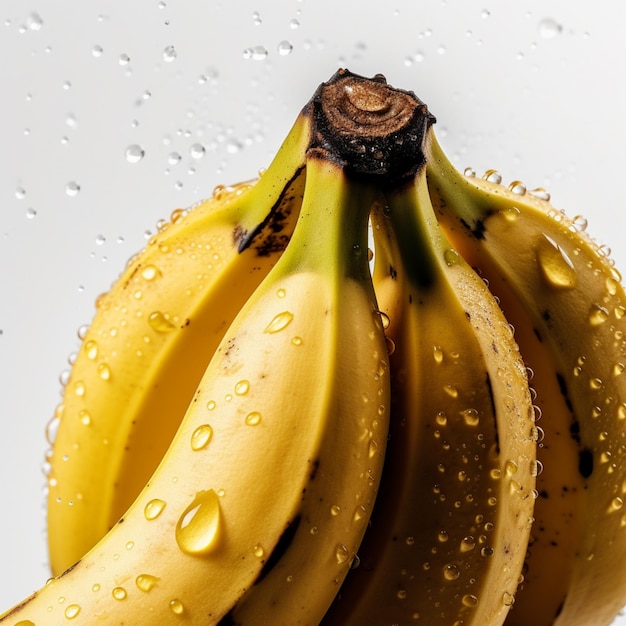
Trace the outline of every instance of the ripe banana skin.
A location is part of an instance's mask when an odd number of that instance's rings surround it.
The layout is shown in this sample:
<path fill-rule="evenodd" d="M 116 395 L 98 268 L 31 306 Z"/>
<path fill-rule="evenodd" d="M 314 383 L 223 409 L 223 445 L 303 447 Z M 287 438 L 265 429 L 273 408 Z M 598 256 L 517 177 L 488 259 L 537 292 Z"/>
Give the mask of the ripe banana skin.
<path fill-rule="evenodd" d="M 214 197 L 187 211 L 176 211 L 142 251 L 132 259 L 110 291 L 99 298 L 96 314 L 85 336 L 51 426 L 57 431 L 50 460 L 48 508 L 47 513 L 51 570 L 56 576 L 72 565 L 115 524 L 138 495 L 166 451 L 206 367 L 207 361 L 242 305 L 274 265 L 291 236 L 303 195 L 305 150 L 310 140 L 308 118 L 300 116 L 269 168 L 259 181 L 216 190 Z"/>
<path fill-rule="evenodd" d="M 434 136 L 435 119 L 414 93 L 390 87 L 381 74 L 368 79 L 340 69 L 308 101 L 267 171 L 257 181 L 217 190 L 212 199 L 187 211 L 177 211 L 100 299 L 50 429 L 49 542 L 54 579 L 0 617 L 1 625 L 96 624 L 320 625 L 607 626 L 626 602 L 626 295 L 618 271 L 577 220 L 553 209 L 542 190 L 531 193 L 518 181 L 504 188 L 492 170 L 482 179 L 456 171 Z M 374 267 L 370 273 L 368 217 L 373 227 Z"/>
<path fill-rule="evenodd" d="M 522 568 L 533 512 L 535 441 L 532 435 L 533 412 L 524 365 L 508 323 L 484 283 L 449 244 L 435 220 L 423 167 L 410 186 L 387 194 L 384 207 L 372 213 L 375 249 L 374 282 L 379 305 L 390 321 L 385 333 L 395 347 L 391 353 L 392 395 L 390 435 L 382 483 L 369 530 L 359 551 L 360 565 L 350 573 L 323 624 L 329 626 L 370 624 L 491 625 L 502 624 L 513 600 Z"/>
<path fill-rule="evenodd" d="M 79 562 L 1 619 L 0 623 L 74 623 L 145 624 L 186 622 L 208 624 L 318 624 L 345 576 L 366 529 L 381 473 L 388 427 L 389 397 L 388 361 L 381 319 L 378 313 L 367 258 L 367 217 L 374 194 L 366 184 L 348 182 L 338 164 L 312 150 L 306 161 L 306 185 L 299 218 L 291 240 L 275 266 L 240 310 L 212 357 L 179 428 L 159 467 L 123 518 Z"/>
<path fill-rule="evenodd" d="M 537 393 L 537 404 L 544 403 L 540 426 L 545 434 L 539 454 L 544 470 L 538 477 L 539 497 L 524 581 L 506 625 L 551 624 L 566 626 L 610 624 L 626 601 L 626 387 L 626 317 L 626 296 L 620 276 L 601 247 L 588 236 L 580 219 L 573 220 L 551 206 L 542 190 L 531 193 L 518 181 L 505 188 L 492 171 L 483 179 L 458 173 L 446 157 L 433 134 L 429 139 L 428 174 L 429 186 L 438 217 L 459 252 L 481 271 L 494 293 L 500 296 L 506 316 L 518 330 L 519 347 L 536 373 L 531 382 Z"/>

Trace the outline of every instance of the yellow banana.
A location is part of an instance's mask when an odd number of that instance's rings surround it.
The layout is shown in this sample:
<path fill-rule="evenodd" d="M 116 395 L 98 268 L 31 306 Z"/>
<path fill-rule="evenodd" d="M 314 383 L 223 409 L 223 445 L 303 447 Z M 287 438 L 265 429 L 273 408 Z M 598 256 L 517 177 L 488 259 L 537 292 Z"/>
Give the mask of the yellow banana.
<path fill-rule="evenodd" d="M 528 351 L 531 367 L 537 368 L 532 383 L 538 393 L 537 400 L 546 403 L 540 425 L 545 433 L 542 474 L 538 478 L 539 498 L 524 582 L 507 624 L 609 625 L 626 601 L 626 377 L 622 374 L 626 366 L 626 296 L 619 274 L 608 257 L 581 227 L 581 220 L 573 220 L 551 206 L 543 189 L 531 193 L 517 180 L 506 189 L 492 170 L 482 179 L 457 173 L 432 134 L 428 143 L 428 184 L 438 216 L 455 246 L 480 269 L 495 294 L 501 291 L 506 315 L 529 336 L 535 334 Z M 547 351 L 549 360 L 538 367 Z M 525 338 L 519 341 L 525 355 Z"/>
<path fill-rule="evenodd" d="M 265 175 L 256 182 L 216 190 L 214 197 L 187 211 L 175 211 L 171 219 L 130 262 L 109 292 L 98 299 L 96 314 L 84 338 L 51 426 L 53 450 L 50 460 L 48 509 L 47 513 L 50 561 L 53 574 L 59 574 L 74 563 L 116 523 L 144 486 L 167 449 L 211 356 L 239 309 L 275 263 L 289 239 L 300 207 L 304 182 L 303 169 L 309 129 L 308 116 L 300 116 Z"/>
<path fill-rule="evenodd" d="M 347 173 L 316 132 L 306 157 L 304 194 L 295 231 L 278 261 L 240 310 L 214 353 L 168 450 L 152 477 L 121 520 L 76 564 L 0 618 L 2 624 L 97 623 L 145 624 L 187 622 L 209 624 L 318 624 L 349 569 L 367 526 L 381 474 L 388 428 L 389 400 L 388 360 L 383 329 L 370 276 L 367 249 L 367 217 L 377 187 Z M 319 106 L 308 119 L 320 126 Z"/>
<path fill-rule="evenodd" d="M 386 333 L 395 348 L 391 354 L 392 396 L 390 435 L 380 492 L 368 532 L 359 551 L 360 565 L 350 573 L 323 625 L 452 624 L 491 626 L 502 624 L 514 597 L 522 567 L 534 507 L 535 440 L 533 436 L 533 412 L 524 365 L 507 321 L 483 282 L 448 243 L 438 226 L 429 198 L 424 168 L 409 187 L 387 192 L 386 218 L 380 210 L 373 214 L 375 253 L 374 282 L 379 305 L 390 321 Z"/>

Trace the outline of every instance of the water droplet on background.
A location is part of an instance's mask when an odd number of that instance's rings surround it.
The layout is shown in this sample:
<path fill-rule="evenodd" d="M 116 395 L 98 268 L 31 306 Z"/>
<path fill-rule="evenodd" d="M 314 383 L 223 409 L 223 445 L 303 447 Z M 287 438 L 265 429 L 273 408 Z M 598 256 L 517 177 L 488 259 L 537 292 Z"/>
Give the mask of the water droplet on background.
<path fill-rule="evenodd" d="M 161 514 L 164 509 L 166 505 L 165 501 L 158 499 L 151 499 L 146 505 L 144 509 L 144 515 L 147 520 L 151 521 L 157 518 Z"/>
<path fill-rule="evenodd" d="M 563 29 L 561 24 L 557 22 L 554 18 L 548 17 L 541 20 L 538 25 L 538 29 L 540 36 L 544 39 L 551 39 L 557 36 L 561 33 Z"/>
<path fill-rule="evenodd" d="M 213 435 L 213 429 L 209 424 L 205 424 L 196 428 L 193 433 L 191 437 L 191 444 L 192 450 L 197 451 L 201 450 L 207 447 L 211 440 Z"/>
<path fill-rule="evenodd" d="M 136 163 L 142 160 L 145 155 L 145 151 L 140 145 L 136 144 L 132 144 L 126 148 L 125 154 L 126 160 L 130 163 Z"/>
<path fill-rule="evenodd" d="M 281 331 L 290 324 L 294 317 L 292 313 L 287 311 L 285 311 L 276 315 L 266 327 L 263 332 L 271 334 Z"/>
<path fill-rule="evenodd" d="M 65 188 L 65 192 L 69 197 L 73 197 L 77 196 L 81 189 L 80 185 L 75 181 L 71 181 L 66 184 Z"/>
<path fill-rule="evenodd" d="M 285 40 L 283 40 L 278 44 L 277 49 L 278 53 L 282 56 L 286 56 L 290 54 L 293 50 L 293 46 L 289 41 Z"/>
<path fill-rule="evenodd" d="M 172 45 L 166 47 L 163 51 L 163 59 L 167 62 L 173 62 L 177 57 L 177 52 L 174 46 Z"/>

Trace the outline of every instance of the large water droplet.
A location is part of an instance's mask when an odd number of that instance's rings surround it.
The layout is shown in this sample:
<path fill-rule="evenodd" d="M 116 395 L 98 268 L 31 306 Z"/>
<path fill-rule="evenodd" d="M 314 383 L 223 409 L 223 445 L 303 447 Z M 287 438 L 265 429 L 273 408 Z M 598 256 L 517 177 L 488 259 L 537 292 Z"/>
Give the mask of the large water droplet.
<path fill-rule="evenodd" d="M 335 557 L 338 564 L 342 564 L 346 562 L 349 558 L 349 551 L 346 546 L 342 544 L 338 544 L 335 549 Z"/>
<path fill-rule="evenodd" d="M 260 413 L 256 411 L 252 411 L 254 412 L 251 412 L 246 416 L 245 421 L 246 425 L 252 426 L 256 426 L 260 424 L 262 418 Z"/>
<path fill-rule="evenodd" d="M 181 601 L 175 599 L 170 601 L 168 606 L 169 606 L 170 611 L 176 615 L 182 615 L 184 612 L 184 606 Z"/>
<path fill-rule="evenodd" d="M 177 523 L 175 533 L 176 540 L 181 550 L 189 555 L 204 555 L 209 553 L 218 543 L 221 515 L 221 509 L 218 495 L 213 489 L 198 492 L 192 502 L 181 515 Z"/>
<path fill-rule="evenodd" d="M 292 52 L 293 48 L 293 45 L 288 41 L 287 40 L 283 40 L 278 44 L 277 48 L 279 55 L 284 56 L 288 55 Z"/>
<path fill-rule="evenodd" d="M 119 587 L 115 587 L 112 591 L 112 595 L 114 599 L 121 601 L 126 599 L 127 597 L 127 592 L 123 587 L 117 586 Z"/>
<path fill-rule="evenodd" d="M 561 289 L 570 289 L 576 286 L 577 278 L 576 271 L 572 261 L 561 247 L 545 234 L 536 247 L 536 252 L 539 269 L 542 276 L 549 286 Z"/>
<path fill-rule="evenodd" d="M 460 575 L 460 571 L 457 565 L 451 563 L 444 565 L 443 571 L 443 575 L 445 580 L 449 581 L 453 581 L 458 579 Z"/>
<path fill-rule="evenodd" d="M 66 608 L 64 612 L 65 617 L 69 620 L 73 619 L 79 615 L 81 608 L 78 604 L 71 604 L 66 607 Z M 18 624 L 20 623 L 19 621 Z"/>
<path fill-rule="evenodd" d="M 275 316 L 271 321 L 266 327 L 263 332 L 267 333 L 272 334 L 280 331 L 287 327 L 292 321 L 294 316 L 291 312 L 287 311 L 283 311 Z"/>

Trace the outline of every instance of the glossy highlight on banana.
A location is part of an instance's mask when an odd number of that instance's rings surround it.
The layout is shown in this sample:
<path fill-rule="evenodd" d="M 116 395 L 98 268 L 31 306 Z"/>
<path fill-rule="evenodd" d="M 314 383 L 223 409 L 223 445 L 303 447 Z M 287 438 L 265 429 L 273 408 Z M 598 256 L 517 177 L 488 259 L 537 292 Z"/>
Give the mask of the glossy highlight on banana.
<path fill-rule="evenodd" d="M 211 199 L 173 214 L 98 300 L 49 428 L 47 521 L 51 580 L 0 616 L 1 625 L 140 624 L 384 626 L 609 626 L 626 602 L 626 296 L 621 277 L 607 253 L 587 232 L 586 220 L 553 208 L 548 193 L 516 181 L 505 187 L 498 172 L 457 171 L 436 138 L 436 118 L 413 92 L 391 87 L 380 73 L 367 79 L 342 68 L 314 91 L 264 173 L 249 182 L 217 188 Z"/>

